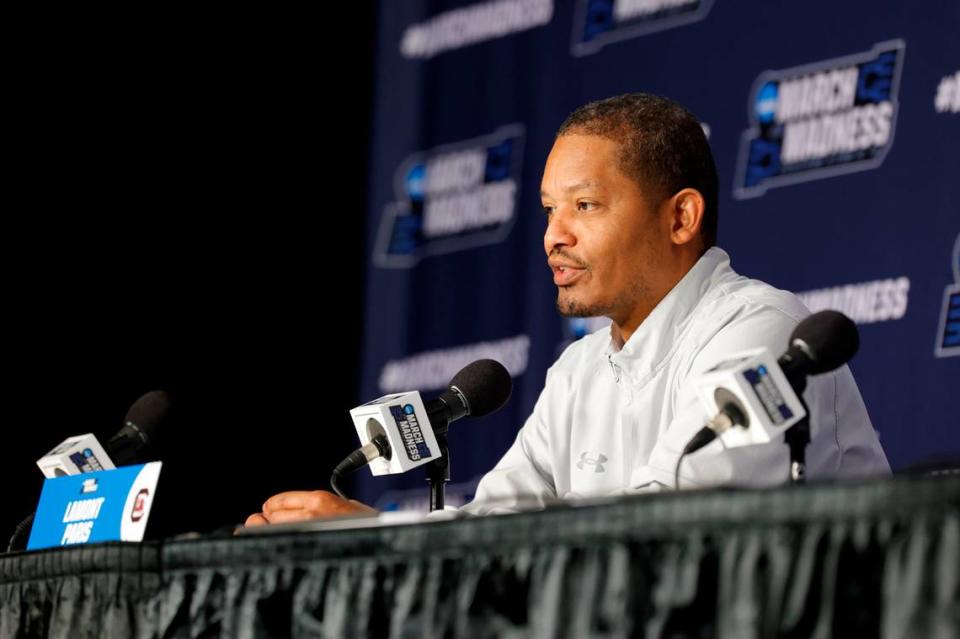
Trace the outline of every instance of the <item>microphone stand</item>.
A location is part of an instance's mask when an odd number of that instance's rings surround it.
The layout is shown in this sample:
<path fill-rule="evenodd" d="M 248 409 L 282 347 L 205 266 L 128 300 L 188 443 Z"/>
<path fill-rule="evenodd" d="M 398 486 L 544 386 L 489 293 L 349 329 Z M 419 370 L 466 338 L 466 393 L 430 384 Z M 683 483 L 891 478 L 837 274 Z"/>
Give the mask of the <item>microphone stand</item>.
<path fill-rule="evenodd" d="M 794 387 L 798 398 L 805 412 L 805 416 L 785 432 L 785 443 L 789 446 L 790 456 L 790 484 L 804 484 L 806 479 L 806 463 L 805 454 L 807 446 L 810 442 L 810 412 L 803 396 L 806 384 L 805 376 L 799 388 Z"/>
<path fill-rule="evenodd" d="M 801 484 L 805 483 L 806 475 L 806 469 L 805 454 L 806 448 L 810 441 L 809 422 L 809 416 L 805 416 L 790 428 L 785 435 L 785 441 L 789 448 L 790 452 L 790 481 L 794 484 Z"/>
<path fill-rule="evenodd" d="M 447 437 L 449 422 L 443 418 L 430 419 L 439 450 L 439 457 L 425 465 L 427 472 L 427 480 L 430 485 L 429 511 L 444 510 L 445 490 L 445 484 L 450 481 L 449 449 Z"/>

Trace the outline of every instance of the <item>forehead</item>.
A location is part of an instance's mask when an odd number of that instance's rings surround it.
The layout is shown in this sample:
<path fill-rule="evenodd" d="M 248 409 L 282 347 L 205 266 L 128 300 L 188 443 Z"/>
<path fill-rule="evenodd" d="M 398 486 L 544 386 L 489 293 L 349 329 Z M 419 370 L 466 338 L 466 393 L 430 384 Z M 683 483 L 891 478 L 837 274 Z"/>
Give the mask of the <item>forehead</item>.
<path fill-rule="evenodd" d="M 557 138 L 546 161 L 541 187 L 542 194 L 559 196 L 566 192 L 583 188 L 605 189 L 617 187 L 631 180 L 620 171 L 618 158 L 619 144 L 607 138 L 593 135 L 571 134 Z"/>

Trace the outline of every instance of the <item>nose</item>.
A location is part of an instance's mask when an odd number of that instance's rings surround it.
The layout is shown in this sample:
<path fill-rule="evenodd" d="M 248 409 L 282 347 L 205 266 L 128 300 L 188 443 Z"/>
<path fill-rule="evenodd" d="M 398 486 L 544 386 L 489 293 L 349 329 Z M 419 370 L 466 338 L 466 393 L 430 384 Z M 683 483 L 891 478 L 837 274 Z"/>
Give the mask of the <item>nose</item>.
<path fill-rule="evenodd" d="M 576 238 L 574 234 L 570 223 L 569 214 L 558 206 L 549 217 L 547 227 L 544 234 L 544 249 L 548 257 L 557 249 L 571 247 L 576 245 Z"/>

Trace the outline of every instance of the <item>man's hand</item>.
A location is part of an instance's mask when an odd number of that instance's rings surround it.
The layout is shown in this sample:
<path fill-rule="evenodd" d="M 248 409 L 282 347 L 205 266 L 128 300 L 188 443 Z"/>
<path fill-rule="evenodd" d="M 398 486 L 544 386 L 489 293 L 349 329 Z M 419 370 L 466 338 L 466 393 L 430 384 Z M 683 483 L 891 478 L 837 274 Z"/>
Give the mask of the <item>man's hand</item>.
<path fill-rule="evenodd" d="M 343 516 L 355 513 L 372 513 L 376 510 L 358 501 L 344 499 L 328 491 L 318 490 L 316 491 L 288 491 L 273 496 L 264 503 L 263 512 L 250 515 L 245 522 L 246 526 L 302 521 L 319 518 Z"/>

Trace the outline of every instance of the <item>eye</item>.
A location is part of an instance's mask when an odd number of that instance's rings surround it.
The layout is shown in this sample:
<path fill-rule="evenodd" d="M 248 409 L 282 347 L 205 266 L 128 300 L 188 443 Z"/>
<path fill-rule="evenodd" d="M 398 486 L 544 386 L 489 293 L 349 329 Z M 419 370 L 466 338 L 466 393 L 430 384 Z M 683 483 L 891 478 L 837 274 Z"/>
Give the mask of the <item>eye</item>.
<path fill-rule="evenodd" d="M 577 210 L 589 210 L 596 207 L 595 203 L 587 201 L 577 201 Z"/>
<path fill-rule="evenodd" d="M 542 205 L 542 209 L 544 214 L 548 217 L 552 214 L 554 208 L 546 205 Z"/>

